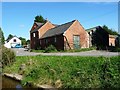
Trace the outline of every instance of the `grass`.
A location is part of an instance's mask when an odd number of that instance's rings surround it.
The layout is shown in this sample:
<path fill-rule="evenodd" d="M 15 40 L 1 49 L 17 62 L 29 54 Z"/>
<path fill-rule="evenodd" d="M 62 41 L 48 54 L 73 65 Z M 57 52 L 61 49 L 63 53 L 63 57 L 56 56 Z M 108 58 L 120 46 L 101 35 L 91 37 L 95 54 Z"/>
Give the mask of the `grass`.
<path fill-rule="evenodd" d="M 78 49 L 68 50 L 62 51 L 65 52 L 80 52 L 87 51 L 96 50 L 96 47 L 92 47 L 88 48 L 82 48 Z"/>
<path fill-rule="evenodd" d="M 16 61 L 13 65 L 5 67 L 3 70 L 4 72 L 11 73 L 19 73 L 19 68 L 22 63 L 26 64 L 26 66 L 25 70 L 23 74 L 24 78 L 22 82 L 23 85 L 26 85 L 27 82 L 36 83 L 41 85 L 45 84 L 53 86 L 59 88 L 105 88 L 107 87 L 120 88 L 120 57 L 117 56 L 108 58 L 106 57 L 92 57 L 70 56 L 18 56 L 20 57 L 16 57 Z"/>
<path fill-rule="evenodd" d="M 76 49 L 68 50 L 64 50 L 56 51 L 58 50 L 53 51 L 55 50 L 49 52 L 49 53 L 52 52 L 52 53 L 55 52 L 53 53 L 60 52 L 80 52 L 85 51 L 96 50 L 96 47 L 93 47 L 89 48 L 84 48 Z M 36 50 L 32 49 L 31 52 L 39 52 L 37 53 L 41 52 L 39 53 L 45 53 L 45 50 Z"/>

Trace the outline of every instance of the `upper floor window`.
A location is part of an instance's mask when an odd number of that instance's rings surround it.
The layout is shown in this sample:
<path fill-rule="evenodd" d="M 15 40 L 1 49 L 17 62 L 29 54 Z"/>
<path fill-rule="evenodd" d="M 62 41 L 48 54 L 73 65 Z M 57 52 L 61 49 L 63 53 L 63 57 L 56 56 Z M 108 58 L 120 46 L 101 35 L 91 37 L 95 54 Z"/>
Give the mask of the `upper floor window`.
<path fill-rule="evenodd" d="M 36 28 L 35 24 L 34 27 L 35 28 Z"/>
<path fill-rule="evenodd" d="M 16 39 L 14 39 L 13 42 L 16 42 Z"/>
<path fill-rule="evenodd" d="M 35 37 L 35 33 L 33 33 L 33 37 Z"/>

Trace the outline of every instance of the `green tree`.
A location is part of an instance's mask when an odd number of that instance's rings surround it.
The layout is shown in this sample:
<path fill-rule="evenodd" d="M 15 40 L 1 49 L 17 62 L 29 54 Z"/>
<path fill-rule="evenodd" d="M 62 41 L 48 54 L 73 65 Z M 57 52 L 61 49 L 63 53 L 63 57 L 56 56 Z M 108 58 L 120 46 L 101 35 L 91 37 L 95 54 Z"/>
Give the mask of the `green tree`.
<path fill-rule="evenodd" d="M 14 37 L 12 34 L 9 34 L 6 40 L 8 40 Z"/>
<path fill-rule="evenodd" d="M 45 23 L 46 21 L 41 15 L 37 15 L 35 18 L 34 22 L 36 22 Z"/>
<path fill-rule="evenodd" d="M 103 29 L 107 31 L 109 34 L 114 35 L 118 35 L 118 33 L 112 29 L 110 29 L 105 25 L 103 25 Z"/>
<path fill-rule="evenodd" d="M 26 45 L 27 43 L 25 38 L 21 37 L 19 37 L 20 41 L 21 39 L 22 45 Z"/>
<path fill-rule="evenodd" d="M 0 45 L 4 44 L 5 38 L 4 39 L 4 34 L 0 26 Z"/>
<path fill-rule="evenodd" d="M 29 39 L 25 42 L 28 44 L 30 44 L 30 40 Z"/>

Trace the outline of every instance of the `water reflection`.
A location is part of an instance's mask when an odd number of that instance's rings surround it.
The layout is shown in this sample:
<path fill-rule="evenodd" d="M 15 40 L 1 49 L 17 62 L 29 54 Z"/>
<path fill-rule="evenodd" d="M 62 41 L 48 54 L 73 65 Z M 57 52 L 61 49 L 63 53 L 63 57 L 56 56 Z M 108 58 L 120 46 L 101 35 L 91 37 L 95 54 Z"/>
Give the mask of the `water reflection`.
<path fill-rule="evenodd" d="M 29 86 L 23 87 L 20 83 L 20 81 L 17 81 L 13 79 L 3 76 L 2 77 L 2 90 L 45 90 L 43 89 L 38 88 L 28 87 Z"/>

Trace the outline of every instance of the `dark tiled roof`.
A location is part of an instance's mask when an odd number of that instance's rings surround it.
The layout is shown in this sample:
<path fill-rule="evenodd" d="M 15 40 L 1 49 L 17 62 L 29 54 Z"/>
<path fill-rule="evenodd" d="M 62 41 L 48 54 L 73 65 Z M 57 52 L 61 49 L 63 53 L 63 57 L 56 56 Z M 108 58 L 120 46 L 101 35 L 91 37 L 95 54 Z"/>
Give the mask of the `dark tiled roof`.
<path fill-rule="evenodd" d="M 35 30 L 29 31 L 32 33 L 38 31 L 38 29 L 42 27 L 44 24 L 45 23 L 34 22 L 39 26 L 34 29 Z"/>
<path fill-rule="evenodd" d="M 56 26 L 60 26 L 57 24 L 52 24 L 52 25 Z"/>
<path fill-rule="evenodd" d="M 73 24 L 75 20 L 72 21 L 61 25 L 56 26 L 56 27 L 49 30 L 41 37 L 44 38 L 49 37 L 62 34 L 63 33 Z"/>
<path fill-rule="evenodd" d="M 18 38 L 15 34 L 14 36 L 6 40 L 8 42 L 13 38 L 15 37 L 19 39 L 19 36 Z"/>

